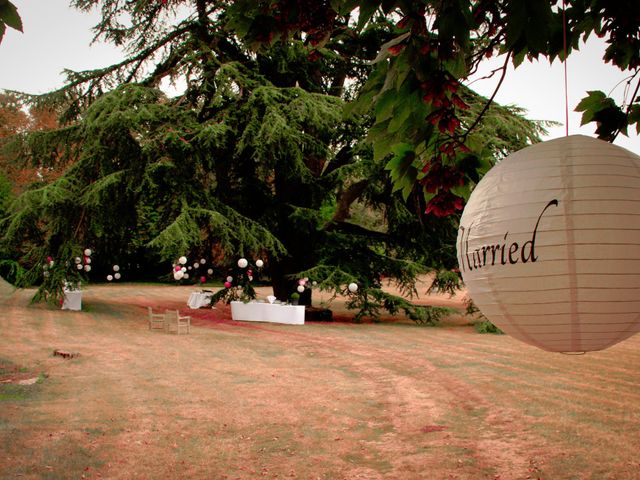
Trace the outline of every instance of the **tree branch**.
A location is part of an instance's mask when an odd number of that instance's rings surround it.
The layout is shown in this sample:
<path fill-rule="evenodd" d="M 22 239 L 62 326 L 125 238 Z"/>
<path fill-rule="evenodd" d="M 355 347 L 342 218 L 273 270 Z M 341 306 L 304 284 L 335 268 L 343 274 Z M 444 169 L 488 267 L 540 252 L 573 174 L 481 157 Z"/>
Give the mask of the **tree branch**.
<path fill-rule="evenodd" d="M 480 122 L 482 118 L 488 110 L 491 105 L 501 86 L 506 76 L 507 66 L 509 61 L 511 57 L 511 51 L 509 51 L 506 56 L 505 61 L 502 67 L 502 73 L 498 83 L 491 96 L 481 111 L 472 124 L 467 130 L 461 138 L 460 143 L 464 143 L 464 142 L 471 132 Z"/>

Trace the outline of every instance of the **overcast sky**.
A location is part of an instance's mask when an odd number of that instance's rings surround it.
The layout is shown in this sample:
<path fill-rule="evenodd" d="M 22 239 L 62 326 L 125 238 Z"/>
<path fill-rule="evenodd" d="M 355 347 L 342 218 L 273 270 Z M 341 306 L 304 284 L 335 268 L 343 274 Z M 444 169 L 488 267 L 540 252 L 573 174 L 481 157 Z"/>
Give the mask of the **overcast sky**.
<path fill-rule="evenodd" d="M 90 44 L 93 37 L 91 29 L 97 22 L 97 15 L 81 13 L 70 8 L 67 0 L 12 0 L 18 9 L 24 23 L 24 34 L 8 29 L 0 46 L 0 89 L 16 90 L 32 93 L 43 93 L 61 86 L 64 82 L 63 69 L 84 70 L 106 66 L 118 62 L 122 57 L 122 52 L 109 45 L 99 44 Z M 519 105 L 527 110 L 529 119 L 560 121 L 564 125 L 551 130 L 547 139 L 565 135 L 564 65 L 556 61 L 551 67 L 545 60 L 524 65 L 515 70 L 511 69 L 496 98 L 499 103 Z M 571 112 L 588 90 L 601 90 L 619 101 L 623 96 L 625 73 L 603 63 L 602 56 L 604 45 L 599 39 L 595 39 L 578 53 L 570 56 L 567 64 L 569 91 L 569 134 L 594 135 L 595 126 L 591 125 L 580 128 L 580 113 Z M 615 143 L 640 155 L 640 139 L 633 128 L 629 138 L 620 135 Z M 476 82 L 471 86 L 482 95 L 490 96 L 497 82 L 495 78 Z M 496 63 L 485 66 L 488 72 Z"/>

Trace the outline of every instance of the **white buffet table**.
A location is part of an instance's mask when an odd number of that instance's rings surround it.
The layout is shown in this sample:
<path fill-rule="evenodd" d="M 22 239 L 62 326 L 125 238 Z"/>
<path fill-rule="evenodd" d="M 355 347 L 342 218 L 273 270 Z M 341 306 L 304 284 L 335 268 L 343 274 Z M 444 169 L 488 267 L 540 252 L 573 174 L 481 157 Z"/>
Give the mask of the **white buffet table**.
<path fill-rule="evenodd" d="M 187 305 L 192 309 L 197 309 L 206 306 L 210 305 L 213 294 L 212 292 L 192 292 L 188 300 Z"/>
<path fill-rule="evenodd" d="M 231 312 L 233 320 L 250 321 L 256 321 L 278 323 L 300 325 L 304 324 L 305 313 L 305 309 L 304 305 L 299 306 L 254 302 L 245 303 L 237 301 L 231 301 Z"/>

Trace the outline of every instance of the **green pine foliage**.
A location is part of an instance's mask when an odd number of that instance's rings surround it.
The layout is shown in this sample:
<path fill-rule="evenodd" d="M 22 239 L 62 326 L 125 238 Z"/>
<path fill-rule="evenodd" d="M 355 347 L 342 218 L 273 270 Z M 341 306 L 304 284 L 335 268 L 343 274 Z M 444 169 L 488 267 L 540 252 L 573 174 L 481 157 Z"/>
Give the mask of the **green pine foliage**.
<path fill-rule="evenodd" d="M 265 259 L 265 272 L 277 297 L 285 301 L 296 289 L 297 279 L 306 277 L 338 295 L 352 281 L 360 287 L 349 303 L 359 318 L 403 311 L 418 323 L 435 323 L 444 311 L 415 306 L 407 299 L 416 294 L 416 277 L 431 271 L 448 271 L 455 267 L 456 215 L 440 219 L 425 213 L 427 199 L 418 183 L 421 154 L 399 140 L 432 128 L 425 123 L 426 105 L 415 96 L 410 65 L 395 65 L 397 76 L 387 79 L 385 62 L 370 63 L 394 31 L 393 22 L 382 17 L 362 28 L 347 22 L 313 46 L 300 35 L 253 50 L 254 40 L 241 34 L 250 19 L 226 2 L 184 2 L 179 11 L 154 1 L 74 0 L 77 7 L 88 10 L 99 4 L 103 17 L 96 35 L 128 48 L 129 57 L 115 65 L 94 71 L 70 72 L 67 86 L 48 95 L 28 99 L 36 104 L 54 104 L 62 112 L 63 128 L 30 136 L 25 143 L 25 159 L 62 173 L 55 181 L 29 189 L 12 204 L 2 224 L 2 246 L 25 271 L 23 284 L 39 285 L 37 299 L 59 299 L 64 284 L 87 281 L 74 267 L 73 260 L 85 246 L 96 252 L 92 272 L 99 274 L 114 262 L 137 265 L 170 279 L 171 265 L 179 256 L 214 258 L 221 271 L 240 256 Z M 540 128 L 513 109 L 494 107 L 485 114 L 486 123 L 475 130 L 473 139 L 485 153 L 468 161 L 468 172 L 479 172 L 510 149 L 536 139 Z M 156 88 L 162 80 L 183 79 L 187 86 L 183 94 L 171 99 Z M 251 290 L 221 289 L 216 299 L 251 298 Z M 406 298 L 389 295 L 381 289 L 386 281 L 397 285 Z M 471 94 L 464 100 L 479 111 L 487 101 Z M 301 294 L 301 303 L 310 303 L 310 289 Z M 118 21 L 124 14 L 131 19 L 125 26 Z M 391 100 L 401 91 L 401 104 Z"/>

